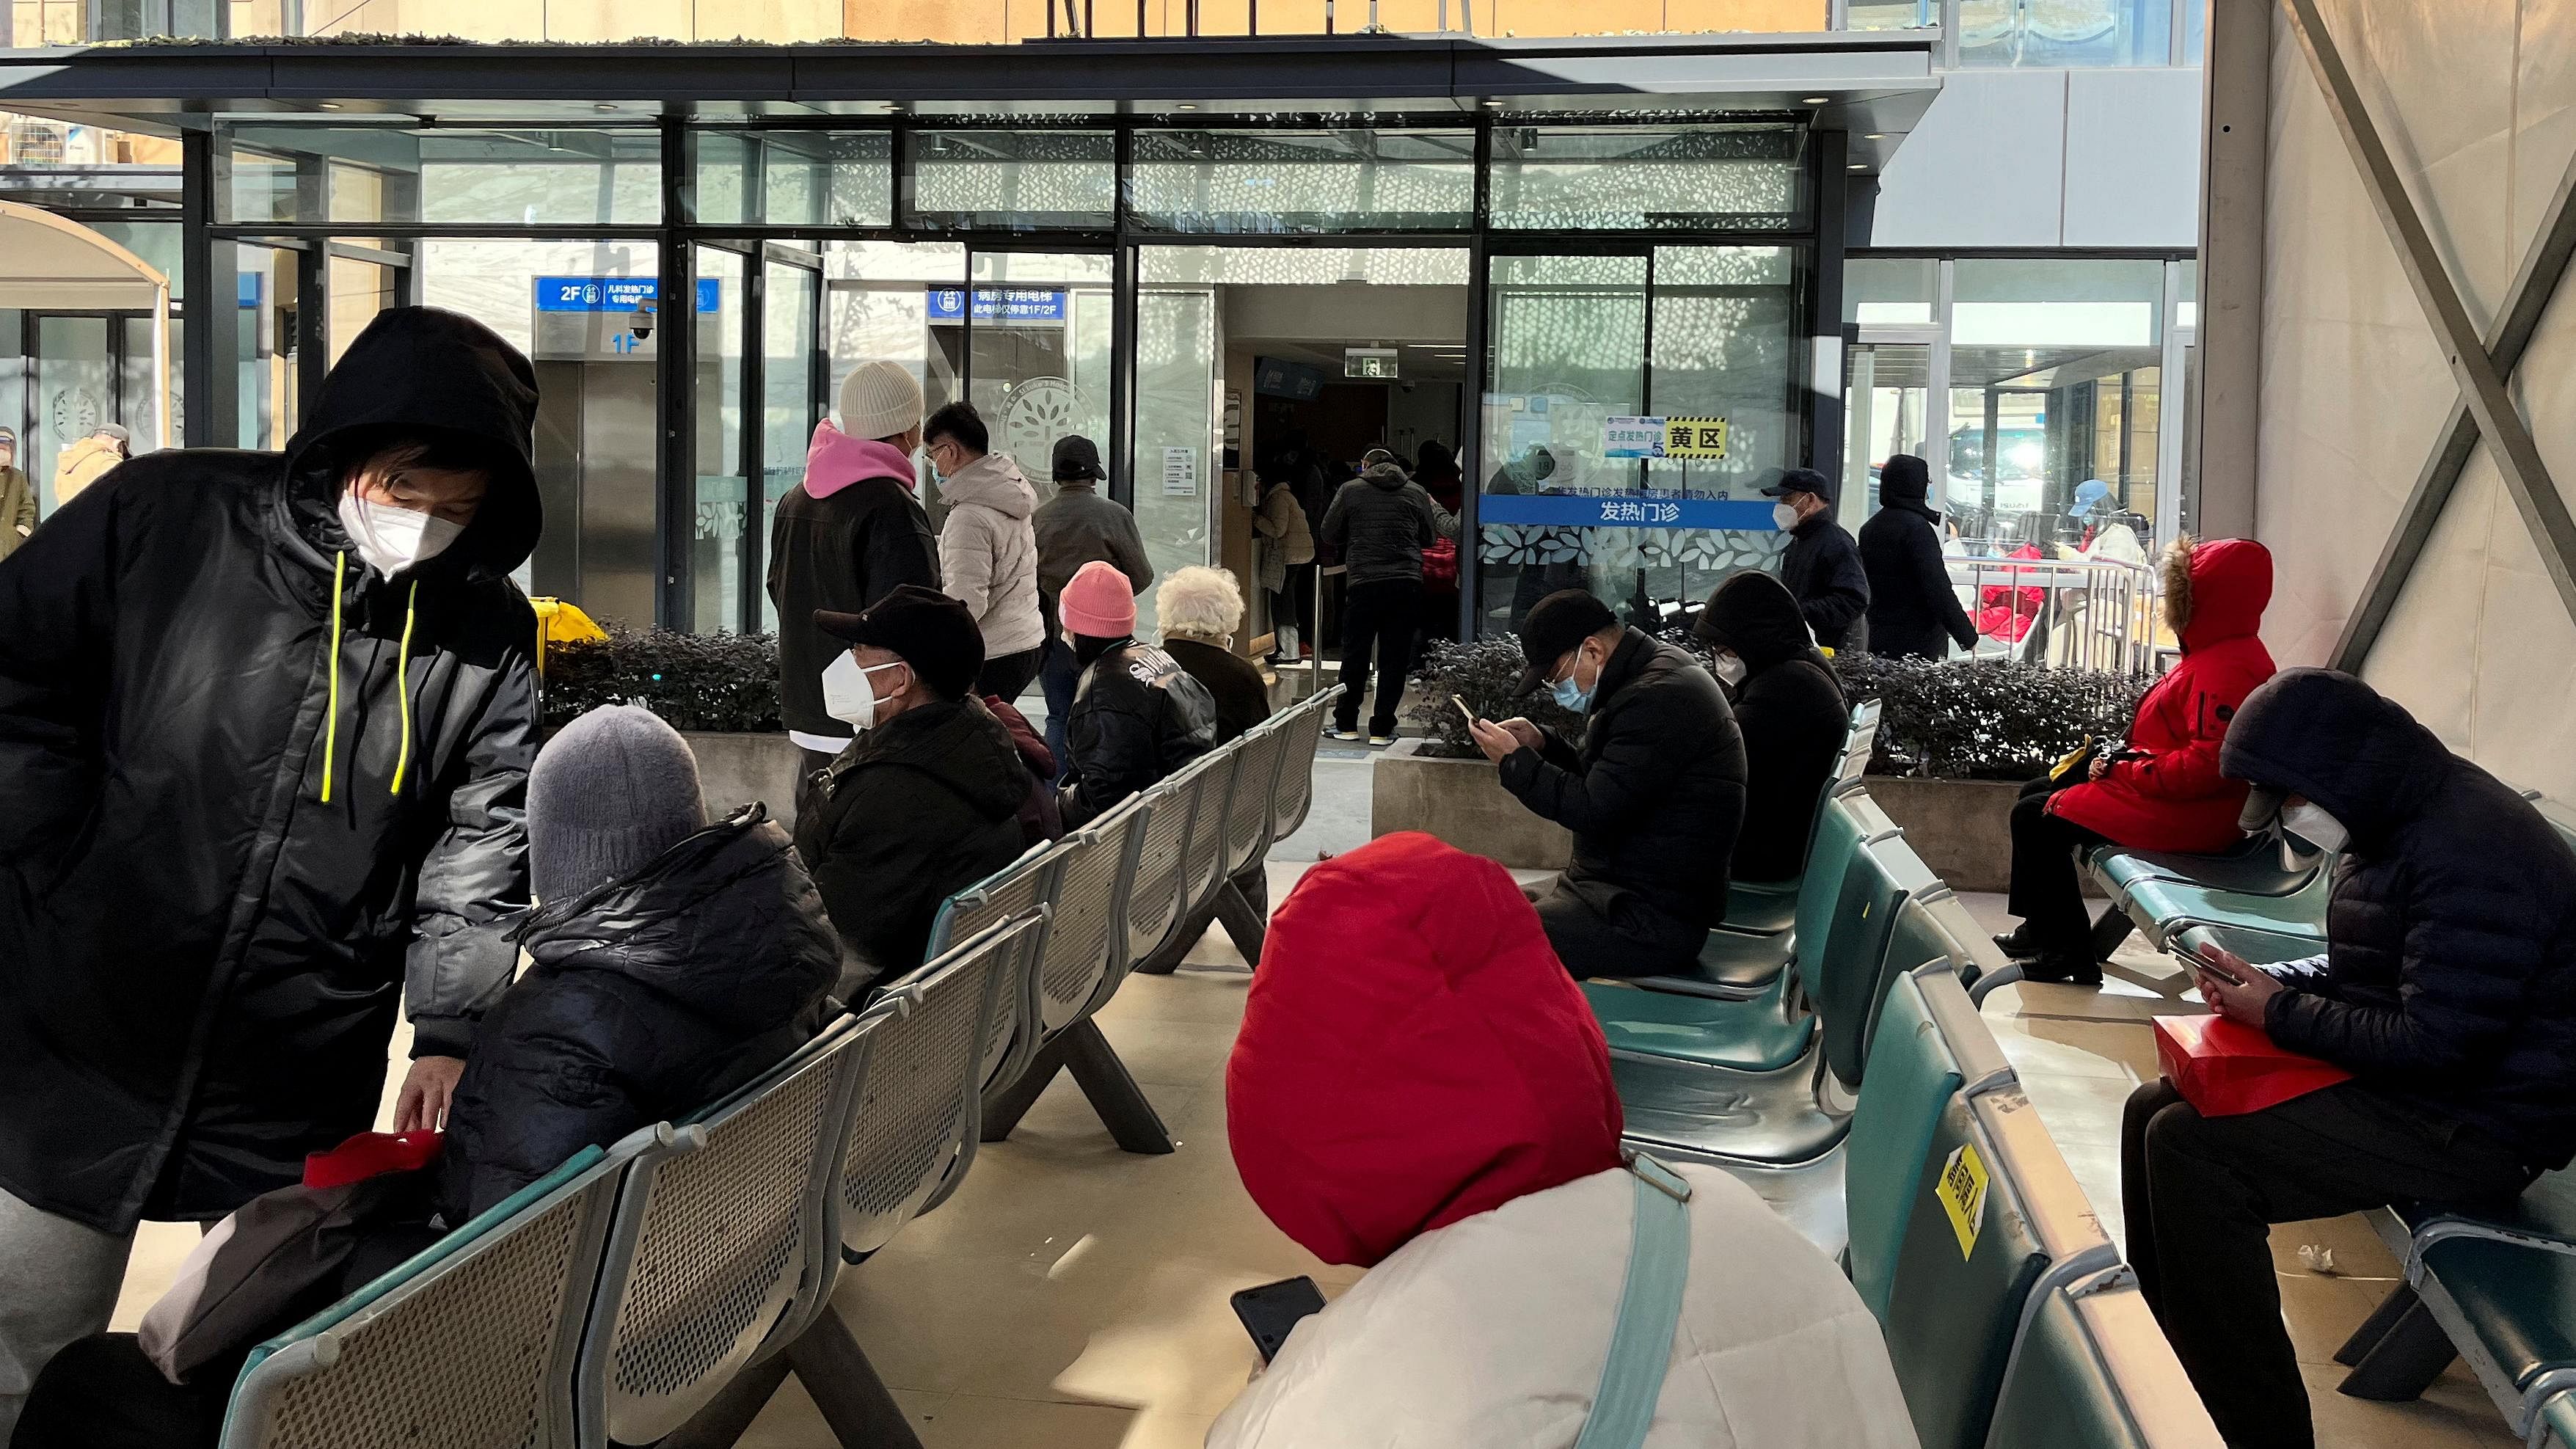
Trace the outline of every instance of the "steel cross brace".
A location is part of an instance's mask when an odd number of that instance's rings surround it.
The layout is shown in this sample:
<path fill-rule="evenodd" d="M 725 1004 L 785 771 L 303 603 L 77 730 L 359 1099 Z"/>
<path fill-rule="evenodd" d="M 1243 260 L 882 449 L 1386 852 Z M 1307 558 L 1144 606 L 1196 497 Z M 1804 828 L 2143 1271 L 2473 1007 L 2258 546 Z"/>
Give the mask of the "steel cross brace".
<path fill-rule="evenodd" d="M 2576 524 L 2503 380 L 2519 359 L 2576 245 L 2568 196 L 2576 183 L 2576 165 L 2562 183 L 2491 339 L 2479 335 L 2364 106 L 2353 78 L 2313 0 L 2283 0 L 2295 31 L 2371 200 L 2462 391 L 2440 443 L 2426 465 L 2336 650 L 2335 665 L 2349 669 L 2361 664 L 2420 554 L 2475 441 L 2485 439 L 2566 610 L 2576 621 Z"/>

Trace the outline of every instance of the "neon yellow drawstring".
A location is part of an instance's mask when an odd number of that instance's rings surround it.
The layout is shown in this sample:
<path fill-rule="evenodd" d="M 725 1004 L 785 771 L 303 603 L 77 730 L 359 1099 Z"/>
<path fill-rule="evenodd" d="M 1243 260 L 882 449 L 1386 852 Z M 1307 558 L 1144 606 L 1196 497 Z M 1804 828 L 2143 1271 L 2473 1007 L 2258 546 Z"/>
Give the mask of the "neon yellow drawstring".
<path fill-rule="evenodd" d="M 401 743 L 396 772 L 389 793 L 399 794 L 404 780 L 412 744 L 412 710 L 408 690 L 408 660 L 416 613 L 418 582 L 416 577 L 407 596 L 406 617 L 398 655 L 397 673 L 401 716 Z"/>
<path fill-rule="evenodd" d="M 331 662 L 327 713 L 324 775 L 320 796 L 321 803 L 330 803 L 336 751 L 336 735 L 339 700 L 340 668 L 346 552 L 336 555 L 329 652 Z"/>

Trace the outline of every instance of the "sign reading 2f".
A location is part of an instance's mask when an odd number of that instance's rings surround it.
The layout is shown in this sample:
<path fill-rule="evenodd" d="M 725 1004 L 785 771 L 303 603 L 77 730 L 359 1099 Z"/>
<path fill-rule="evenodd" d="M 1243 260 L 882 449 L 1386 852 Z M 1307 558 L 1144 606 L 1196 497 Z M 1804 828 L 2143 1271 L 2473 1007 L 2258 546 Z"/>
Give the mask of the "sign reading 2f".
<path fill-rule="evenodd" d="M 542 312 L 633 312 L 638 306 L 658 300 L 658 280 L 654 278 L 618 278 L 571 276 L 540 276 L 534 279 L 536 308 Z M 720 278 L 700 278 L 696 284 L 696 310 L 705 313 L 717 312 L 720 307 Z"/>

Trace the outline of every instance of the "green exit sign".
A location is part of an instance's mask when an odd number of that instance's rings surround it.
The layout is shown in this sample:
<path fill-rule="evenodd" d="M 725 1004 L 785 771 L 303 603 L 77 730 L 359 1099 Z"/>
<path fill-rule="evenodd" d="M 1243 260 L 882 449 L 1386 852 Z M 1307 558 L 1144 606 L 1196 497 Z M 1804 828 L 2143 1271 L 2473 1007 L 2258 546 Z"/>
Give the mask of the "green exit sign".
<path fill-rule="evenodd" d="M 1344 376 L 1350 378 L 1390 380 L 1399 377 L 1398 354 L 1397 349 L 1357 348 L 1346 348 L 1344 356 Z"/>

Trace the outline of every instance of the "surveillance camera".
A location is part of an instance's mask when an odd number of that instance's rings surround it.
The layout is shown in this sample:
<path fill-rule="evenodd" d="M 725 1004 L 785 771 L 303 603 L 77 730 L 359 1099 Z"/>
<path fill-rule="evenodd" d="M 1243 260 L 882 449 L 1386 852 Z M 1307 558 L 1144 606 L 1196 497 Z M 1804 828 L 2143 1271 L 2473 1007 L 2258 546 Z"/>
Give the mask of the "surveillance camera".
<path fill-rule="evenodd" d="M 653 330 L 655 315 L 653 304 L 648 301 L 639 303 L 630 317 L 630 332 L 639 342 L 649 339 Z"/>

